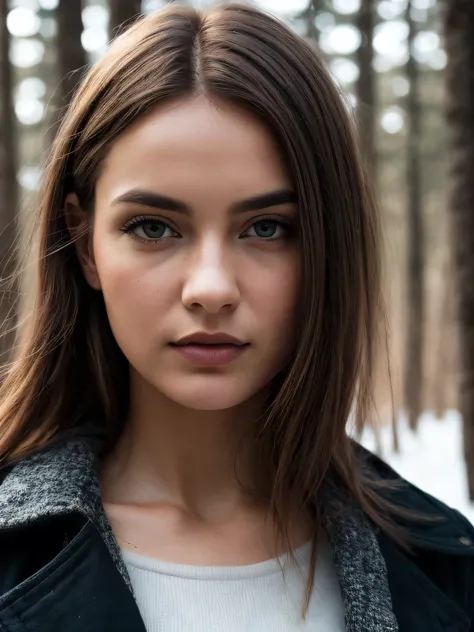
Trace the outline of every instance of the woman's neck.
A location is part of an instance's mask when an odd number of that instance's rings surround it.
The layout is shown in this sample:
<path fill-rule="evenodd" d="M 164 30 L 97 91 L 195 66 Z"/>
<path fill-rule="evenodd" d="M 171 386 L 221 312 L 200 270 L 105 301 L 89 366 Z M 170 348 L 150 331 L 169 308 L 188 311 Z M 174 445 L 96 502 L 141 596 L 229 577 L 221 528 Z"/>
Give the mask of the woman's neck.
<path fill-rule="evenodd" d="M 268 469 L 257 458 L 252 432 L 264 401 L 264 394 L 235 408 L 217 411 L 201 411 L 186 409 L 167 399 L 142 382 L 135 384 L 132 379 L 131 404 L 128 424 L 116 448 L 103 465 L 100 482 L 103 502 L 110 523 L 120 545 L 153 557 L 178 563 L 226 565 L 254 563 L 280 555 L 288 550 L 288 541 L 279 531 L 269 508 L 269 481 L 264 479 Z M 296 548 L 311 538 L 312 524 L 296 506 L 291 512 L 288 534 L 292 548 Z M 256 495 L 247 494 L 249 487 Z"/>
<path fill-rule="evenodd" d="M 244 433 L 249 432 L 262 406 L 262 396 L 232 409 L 213 411 L 202 411 L 187 409 L 156 392 L 151 386 L 138 381 L 132 382 L 131 404 L 128 422 L 116 448 L 104 464 L 101 477 L 102 494 L 107 502 L 149 504 L 169 502 L 180 506 L 196 515 L 208 518 L 231 510 L 243 500 L 243 490 L 239 482 L 254 488 L 260 483 L 254 473 L 256 455 L 252 453 L 253 442 L 242 440 Z"/>

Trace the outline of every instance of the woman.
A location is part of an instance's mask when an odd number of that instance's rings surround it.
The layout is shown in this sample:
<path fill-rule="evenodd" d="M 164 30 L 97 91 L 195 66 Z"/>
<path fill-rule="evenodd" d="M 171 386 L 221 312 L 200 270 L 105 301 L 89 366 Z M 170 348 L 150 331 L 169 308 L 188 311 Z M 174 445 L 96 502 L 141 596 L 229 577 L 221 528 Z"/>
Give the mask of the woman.
<path fill-rule="evenodd" d="M 7 631 L 174 631 L 245 630 L 468 631 L 474 605 L 474 531 L 465 518 L 407 483 L 348 438 L 345 429 L 351 412 L 359 421 L 369 415 L 377 325 L 381 311 L 377 213 L 366 182 L 347 109 L 315 52 L 280 22 L 250 7 L 228 5 L 203 14 L 175 6 L 143 19 L 118 38 L 84 80 L 62 122 L 46 171 L 34 230 L 35 292 L 2 393 L 0 517 L 0 629 Z"/>

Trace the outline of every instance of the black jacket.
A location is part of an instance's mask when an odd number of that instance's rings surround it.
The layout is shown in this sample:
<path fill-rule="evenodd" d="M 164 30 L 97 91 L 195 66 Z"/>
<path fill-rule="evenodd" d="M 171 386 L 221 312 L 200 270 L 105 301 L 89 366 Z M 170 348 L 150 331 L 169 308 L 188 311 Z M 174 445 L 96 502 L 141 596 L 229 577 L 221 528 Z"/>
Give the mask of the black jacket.
<path fill-rule="evenodd" d="M 73 491 L 63 490 L 59 501 L 52 501 L 47 491 L 61 488 L 57 471 L 52 472 L 38 460 L 34 468 L 22 470 L 22 464 L 16 466 L 17 476 L 6 479 L 12 468 L 4 470 L 0 488 L 0 632 L 146 632 L 132 593 L 117 566 L 117 562 L 93 521 L 87 517 L 96 510 L 97 499 L 84 504 L 83 511 L 74 510 L 76 500 L 94 482 L 90 479 L 75 475 L 77 486 Z M 384 535 L 378 532 L 377 539 L 387 567 L 393 609 L 400 632 L 474 632 L 474 528 L 462 515 L 407 483 L 401 491 L 391 492 L 393 502 L 432 515 L 443 515 L 443 521 L 411 525 L 409 529 L 415 548 L 414 556 L 406 555 Z M 397 477 L 395 472 L 376 457 L 370 457 L 375 474 L 384 479 Z M 88 465 L 79 453 L 73 464 L 78 464 L 78 472 L 86 472 Z"/>

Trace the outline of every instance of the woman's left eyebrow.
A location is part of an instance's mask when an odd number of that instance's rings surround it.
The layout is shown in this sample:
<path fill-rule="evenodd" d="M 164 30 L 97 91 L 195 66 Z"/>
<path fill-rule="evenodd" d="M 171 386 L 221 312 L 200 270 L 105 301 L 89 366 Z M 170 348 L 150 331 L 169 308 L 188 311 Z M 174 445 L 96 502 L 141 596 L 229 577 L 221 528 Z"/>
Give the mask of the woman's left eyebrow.
<path fill-rule="evenodd" d="M 240 213 L 250 211 L 256 211 L 275 206 L 291 203 L 295 203 L 297 200 L 296 192 L 288 189 L 283 189 L 267 193 L 235 203 L 231 207 L 231 213 Z"/>
<path fill-rule="evenodd" d="M 163 210 L 173 211 L 185 214 L 190 214 L 192 209 L 184 202 L 155 192 L 139 189 L 133 189 L 122 194 L 113 200 L 112 205 L 118 204 L 131 203 Z M 256 211 L 275 206 L 297 202 L 297 195 L 293 190 L 287 189 L 280 189 L 236 202 L 231 205 L 230 210 L 231 214 L 237 214 L 252 211 Z"/>

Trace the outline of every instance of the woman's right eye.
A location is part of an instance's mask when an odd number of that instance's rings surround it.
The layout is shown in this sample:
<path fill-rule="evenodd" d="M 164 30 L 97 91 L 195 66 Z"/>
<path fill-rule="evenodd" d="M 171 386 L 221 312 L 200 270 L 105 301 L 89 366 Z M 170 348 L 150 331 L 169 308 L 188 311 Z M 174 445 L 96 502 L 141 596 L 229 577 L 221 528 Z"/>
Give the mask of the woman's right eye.
<path fill-rule="evenodd" d="M 171 238 L 179 236 L 177 232 L 172 229 L 168 224 L 160 220 L 152 218 L 137 218 L 130 222 L 122 229 L 125 233 L 130 234 L 139 239 L 147 242 L 160 240 L 166 238 Z"/>

